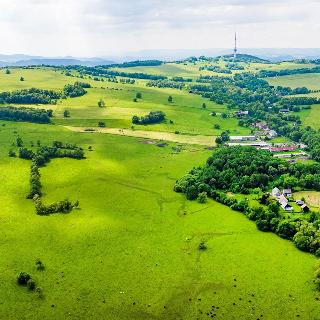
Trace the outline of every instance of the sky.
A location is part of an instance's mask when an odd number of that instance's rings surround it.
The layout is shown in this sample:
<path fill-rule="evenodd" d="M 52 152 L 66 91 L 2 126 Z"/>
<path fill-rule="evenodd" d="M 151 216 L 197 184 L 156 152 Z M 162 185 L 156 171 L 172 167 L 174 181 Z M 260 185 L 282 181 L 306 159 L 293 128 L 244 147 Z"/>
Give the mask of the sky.
<path fill-rule="evenodd" d="M 158 0 L 0 0 L 0 26 L 1 46 L 0 53 L 5 54 L 21 53 L 48 56 L 61 56 L 92 57 L 122 54 L 135 51 L 165 49 L 195 49 L 228 48 L 233 46 L 234 31 L 238 32 L 239 48 L 319 48 L 320 21 L 319 17 L 320 7 L 320 0 Z"/>

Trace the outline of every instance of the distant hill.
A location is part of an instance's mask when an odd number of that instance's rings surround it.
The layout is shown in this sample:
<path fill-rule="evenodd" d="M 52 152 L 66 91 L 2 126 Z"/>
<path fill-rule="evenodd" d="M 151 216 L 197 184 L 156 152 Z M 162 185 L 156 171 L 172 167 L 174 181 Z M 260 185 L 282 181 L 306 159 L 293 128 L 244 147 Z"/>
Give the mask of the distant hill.
<path fill-rule="evenodd" d="M 116 62 L 106 59 L 100 58 L 80 58 L 80 59 L 72 57 L 63 57 L 49 58 L 37 56 L 19 55 L 0 55 L 0 67 L 11 66 L 20 66 L 43 65 L 59 66 L 76 65 L 90 66 L 105 65 L 110 65 Z"/>
<path fill-rule="evenodd" d="M 234 61 L 234 56 L 233 54 L 230 54 L 226 55 L 219 56 L 214 60 L 224 59 L 222 60 L 229 61 L 240 62 L 257 63 L 270 63 L 270 61 L 252 55 L 246 54 L 237 54 L 237 57 Z"/>

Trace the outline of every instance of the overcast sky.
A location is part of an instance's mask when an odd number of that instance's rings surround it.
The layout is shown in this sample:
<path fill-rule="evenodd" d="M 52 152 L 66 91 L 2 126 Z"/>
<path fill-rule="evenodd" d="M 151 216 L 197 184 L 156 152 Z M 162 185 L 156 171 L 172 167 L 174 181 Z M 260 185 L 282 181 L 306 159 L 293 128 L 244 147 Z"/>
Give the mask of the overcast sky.
<path fill-rule="evenodd" d="M 200 49 L 233 47 L 233 33 L 237 29 L 240 47 L 269 48 L 319 48 L 320 22 L 320 0 L 171 0 L 0 0 L 0 24 L 1 46 L 0 53 L 21 53 L 51 56 L 64 55 L 83 56 L 103 56 L 126 52 L 150 49 Z"/>

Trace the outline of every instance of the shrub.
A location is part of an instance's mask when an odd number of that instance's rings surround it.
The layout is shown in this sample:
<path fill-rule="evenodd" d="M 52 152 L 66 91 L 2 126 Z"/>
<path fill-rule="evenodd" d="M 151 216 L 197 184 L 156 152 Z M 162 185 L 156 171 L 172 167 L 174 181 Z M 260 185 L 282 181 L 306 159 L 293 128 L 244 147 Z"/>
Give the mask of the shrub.
<path fill-rule="evenodd" d="M 17 280 L 18 284 L 21 285 L 27 285 L 27 283 L 31 278 L 31 277 L 28 273 L 24 272 L 21 272 L 18 277 Z"/>
<path fill-rule="evenodd" d="M 139 92 L 136 93 L 136 98 L 138 99 L 142 99 L 142 94 Z"/>
<path fill-rule="evenodd" d="M 28 280 L 27 283 L 27 287 L 29 290 L 34 291 L 36 288 L 36 283 L 32 278 Z"/>
<path fill-rule="evenodd" d="M 207 192 L 202 192 L 198 195 L 197 199 L 199 203 L 203 203 L 202 204 L 207 202 Z"/>
<path fill-rule="evenodd" d="M 41 260 L 39 259 L 38 258 L 35 262 L 37 270 L 43 271 L 45 268 L 45 267 Z"/>
<path fill-rule="evenodd" d="M 98 124 L 99 127 L 106 127 L 106 126 L 105 122 L 99 121 Z"/>
<path fill-rule="evenodd" d="M 63 115 L 66 119 L 67 118 L 70 117 L 70 112 L 68 110 L 64 110 Z"/>
<path fill-rule="evenodd" d="M 101 108 L 105 107 L 105 103 L 103 99 L 100 99 L 98 102 L 98 107 Z"/>
<path fill-rule="evenodd" d="M 16 155 L 15 151 L 11 150 L 10 149 L 8 153 L 9 157 L 16 157 Z"/>
<path fill-rule="evenodd" d="M 320 265 L 315 272 L 314 277 L 314 282 L 316 286 L 316 288 L 319 292 L 320 290 Z"/>
<path fill-rule="evenodd" d="M 198 246 L 198 249 L 201 250 L 206 250 L 207 248 L 207 246 L 204 240 L 201 240 Z"/>

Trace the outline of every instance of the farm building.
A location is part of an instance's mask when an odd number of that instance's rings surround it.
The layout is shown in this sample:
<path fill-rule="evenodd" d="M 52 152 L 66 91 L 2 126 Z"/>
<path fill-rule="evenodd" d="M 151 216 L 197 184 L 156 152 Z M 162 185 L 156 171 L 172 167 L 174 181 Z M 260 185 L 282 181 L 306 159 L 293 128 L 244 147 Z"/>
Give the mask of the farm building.
<path fill-rule="evenodd" d="M 266 135 L 270 138 L 274 138 L 277 137 L 278 134 L 277 133 L 275 130 L 271 130 L 267 132 L 269 133 Z"/>
<path fill-rule="evenodd" d="M 292 197 L 292 190 L 290 189 L 284 189 L 282 194 L 286 197 Z"/>
<path fill-rule="evenodd" d="M 255 122 L 255 127 L 256 127 L 261 130 L 269 130 L 269 128 L 267 124 L 263 122 L 257 122 L 256 124 Z"/>
<path fill-rule="evenodd" d="M 280 206 L 281 206 L 283 210 L 288 211 L 293 210 L 293 208 L 289 203 L 287 199 L 284 195 L 282 195 L 278 198 L 278 202 Z"/>
<path fill-rule="evenodd" d="M 304 201 L 300 200 L 298 200 L 297 199 L 296 204 L 300 206 L 304 205 Z"/>
<path fill-rule="evenodd" d="M 291 111 L 288 109 L 280 109 L 279 112 L 282 113 L 288 113 Z"/>
<path fill-rule="evenodd" d="M 311 211 L 310 210 L 309 207 L 305 204 L 304 203 L 301 207 L 302 211 L 307 212 Z"/>
<path fill-rule="evenodd" d="M 287 152 L 294 151 L 298 148 L 296 146 L 292 145 L 290 146 L 282 146 L 274 147 L 270 147 L 269 151 L 272 152 Z"/>
<path fill-rule="evenodd" d="M 250 112 L 245 110 L 241 110 L 236 113 L 236 114 L 239 118 L 240 117 L 244 115 L 248 115 L 249 113 Z"/>
<path fill-rule="evenodd" d="M 257 139 L 256 136 L 230 136 L 230 141 L 233 142 L 248 141 L 255 141 Z"/>
<path fill-rule="evenodd" d="M 280 190 L 276 187 L 274 188 L 273 188 L 271 193 L 273 197 L 279 197 L 281 194 Z"/>

